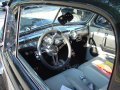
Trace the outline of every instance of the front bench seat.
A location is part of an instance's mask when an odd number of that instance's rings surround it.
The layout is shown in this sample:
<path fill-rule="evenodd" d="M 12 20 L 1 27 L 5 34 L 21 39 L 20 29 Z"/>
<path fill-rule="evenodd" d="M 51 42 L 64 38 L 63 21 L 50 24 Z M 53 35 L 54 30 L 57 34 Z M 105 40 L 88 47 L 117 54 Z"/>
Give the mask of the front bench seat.
<path fill-rule="evenodd" d="M 100 72 L 92 65 L 92 61 L 97 60 L 102 60 L 103 62 L 103 59 L 99 57 L 97 57 L 93 59 L 81 65 L 80 65 L 78 69 L 72 68 L 65 71 L 61 73 L 46 80 L 45 81 L 45 82 L 50 89 L 51 90 L 61 90 L 62 85 L 66 86 L 67 87 L 72 89 L 73 90 L 107 90 L 107 86 L 109 81 L 109 78 L 106 77 Z M 89 87 L 88 86 L 89 82 L 90 83 L 94 85 L 94 88 L 92 89 Z M 85 79 L 85 80 L 82 79 L 86 78 Z"/>
<path fill-rule="evenodd" d="M 83 73 L 79 70 L 74 68 L 67 70 L 57 75 L 46 80 L 45 81 L 45 82 L 50 89 L 51 90 L 61 90 L 62 85 L 63 85 L 73 90 L 90 90 L 83 82 L 80 77 L 82 77 Z"/>

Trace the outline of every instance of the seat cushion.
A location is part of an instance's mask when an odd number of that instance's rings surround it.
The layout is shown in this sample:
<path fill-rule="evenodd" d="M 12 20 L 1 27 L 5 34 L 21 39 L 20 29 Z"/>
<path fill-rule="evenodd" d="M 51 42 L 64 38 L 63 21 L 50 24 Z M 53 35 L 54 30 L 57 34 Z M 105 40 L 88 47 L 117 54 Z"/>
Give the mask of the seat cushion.
<path fill-rule="evenodd" d="M 89 89 L 83 82 L 83 81 L 79 78 L 83 75 L 81 71 L 73 68 L 68 70 L 67 70 L 57 75 L 46 80 L 45 81 L 45 82 L 51 90 L 60 90 L 62 86 L 63 85 L 67 87 L 72 89 L 83 90 L 89 90 Z"/>
<path fill-rule="evenodd" d="M 109 78 L 101 73 L 92 63 L 92 62 L 96 60 L 105 61 L 105 59 L 99 57 L 95 57 L 95 58 L 83 64 L 78 67 L 78 70 L 82 71 L 86 78 L 91 82 L 98 88 L 102 88 L 109 83 Z"/>

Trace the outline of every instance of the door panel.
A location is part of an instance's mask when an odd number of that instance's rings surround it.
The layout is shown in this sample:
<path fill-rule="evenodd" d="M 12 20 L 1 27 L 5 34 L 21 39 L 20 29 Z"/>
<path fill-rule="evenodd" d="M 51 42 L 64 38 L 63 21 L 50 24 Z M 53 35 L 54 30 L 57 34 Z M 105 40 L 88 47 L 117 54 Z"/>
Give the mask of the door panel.
<path fill-rule="evenodd" d="M 114 55 L 115 51 L 115 39 L 113 31 L 111 26 L 108 21 L 104 18 L 100 16 L 96 16 L 98 17 L 94 19 L 89 29 L 90 29 L 90 34 L 95 42 L 96 44 L 96 46 L 101 47 L 103 51 L 110 53 L 113 53 Z"/>

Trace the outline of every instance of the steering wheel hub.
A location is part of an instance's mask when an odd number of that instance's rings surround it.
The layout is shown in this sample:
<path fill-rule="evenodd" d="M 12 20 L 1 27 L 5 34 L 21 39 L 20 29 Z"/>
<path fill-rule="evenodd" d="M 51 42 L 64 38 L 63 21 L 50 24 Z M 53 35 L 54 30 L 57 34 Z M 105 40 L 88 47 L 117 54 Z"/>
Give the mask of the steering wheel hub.
<path fill-rule="evenodd" d="M 51 46 L 50 47 L 46 49 L 47 54 L 49 54 L 51 56 L 58 53 L 58 47 L 53 45 Z"/>

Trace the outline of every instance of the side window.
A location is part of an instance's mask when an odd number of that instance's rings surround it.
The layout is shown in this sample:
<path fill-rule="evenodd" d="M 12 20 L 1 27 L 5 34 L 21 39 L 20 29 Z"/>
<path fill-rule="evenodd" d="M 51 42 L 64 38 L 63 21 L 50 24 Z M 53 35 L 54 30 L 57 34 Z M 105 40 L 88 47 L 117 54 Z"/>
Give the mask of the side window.
<path fill-rule="evenodd" d="M 3 39 L 3 35 L 4 31 L 2 30 L 4 30 L 3 26 L 4 27 L 5 13 L 7 12 L 0 10 L 0 43 L 1 43 Z"/>
<path fill-rule="evenodd" d="M 95 20 L 95 24 L 100 26 L 103 27 L 110 28 L 111 26 L 109 22 L 103 17 L 99 15 Z"/>

